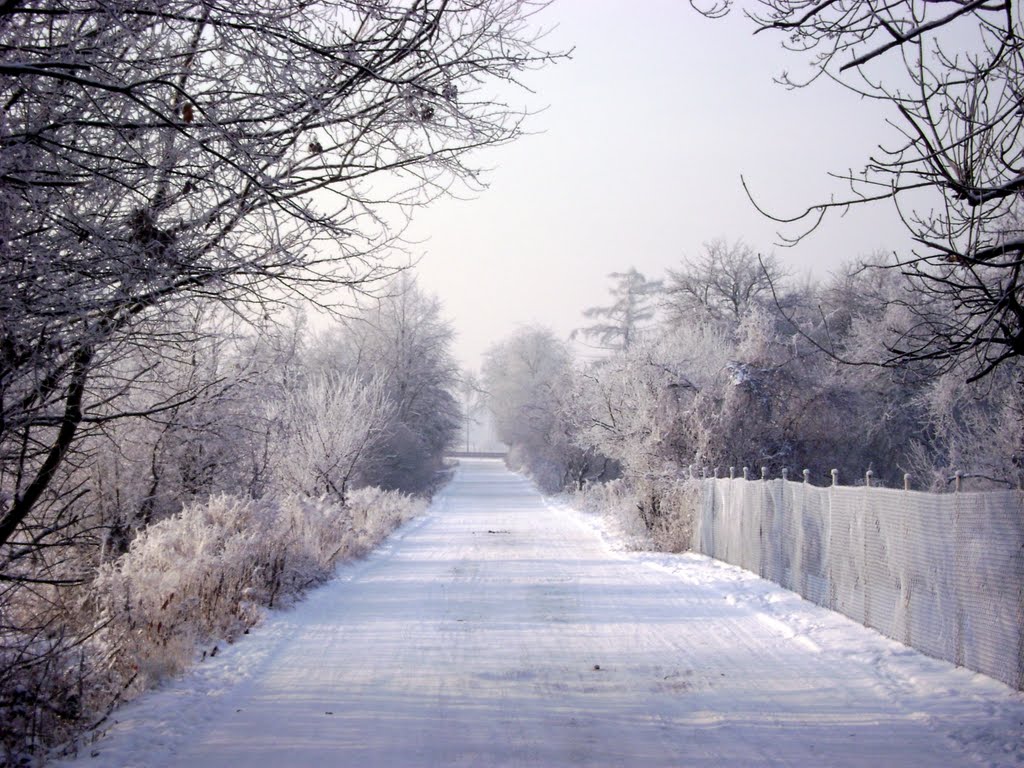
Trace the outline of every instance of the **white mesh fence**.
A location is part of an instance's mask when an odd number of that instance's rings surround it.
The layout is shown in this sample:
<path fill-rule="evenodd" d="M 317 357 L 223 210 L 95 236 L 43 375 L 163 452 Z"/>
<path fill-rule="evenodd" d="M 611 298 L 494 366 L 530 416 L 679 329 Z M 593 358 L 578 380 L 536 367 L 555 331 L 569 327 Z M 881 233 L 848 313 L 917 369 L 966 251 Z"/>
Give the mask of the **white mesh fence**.
<path fill-rule="evenodd" d="M 986 674 L 1024 690 L 1024 494 L 1016 491 L 937 494 L 872 487 L 819 487 L 783 480 L 704 479 L 702 501 L 694 532 L 694 545 L 704 554 L 743 567 L 922 652 Z"/>

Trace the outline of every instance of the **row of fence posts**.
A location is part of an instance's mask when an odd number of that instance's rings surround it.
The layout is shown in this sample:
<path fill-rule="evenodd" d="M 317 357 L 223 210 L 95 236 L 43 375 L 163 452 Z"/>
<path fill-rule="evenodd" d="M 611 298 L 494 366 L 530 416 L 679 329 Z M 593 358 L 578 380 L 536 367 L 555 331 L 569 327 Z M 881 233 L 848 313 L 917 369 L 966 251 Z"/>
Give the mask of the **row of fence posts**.
<path fill-rule="evenodd" d="M 705 467 L 700 467 L 700 479 L 719 478 L 719 467 L 714 467 L 712 471 Z M 953 489 L 957 492 L 961 491 L 962 474 L 958 471 L 954 476 L 955 484 Z M 839 486 L 839 473 L 837 469 L 831 469 L 831 486 Z M 873 470 L 867 470 L 865 474 L 865 487 L 873 487 Z M 911 476 L 908 472 L 903 475 L 903 487 L 905 491 L 911 490 L 910 486 Z M 697 479 L 696 464 L 689 465 L 690 479 Z M 810 470 L 805 468 L 802 472 L 804 484 L 810 482 Z M 742 467 L 742 476 L 744 480 L 750 480 L 749 467 Z M 735 466 L 729 466 L 729 479 L 736 479 L 736 470 Z M 781 479 L 785 481 L 789 479 L 787 468 L 782 468 L 781 473 Z M 767 467 L 761 466 L 761 480 L 767 480 Z"/>

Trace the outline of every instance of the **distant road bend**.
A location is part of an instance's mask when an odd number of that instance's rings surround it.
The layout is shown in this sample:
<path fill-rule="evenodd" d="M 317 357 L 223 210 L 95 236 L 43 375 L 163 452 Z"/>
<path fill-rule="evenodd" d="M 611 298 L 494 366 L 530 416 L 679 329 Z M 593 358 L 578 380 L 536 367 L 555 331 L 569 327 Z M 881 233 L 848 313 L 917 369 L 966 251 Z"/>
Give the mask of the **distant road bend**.
<path fill-rule="evenodd" d="M 348 766 L 688 766 L 1024 766 L 1024 696 L 982 676 L 927 658 L 748 574 L 702 557 L 635 554 L 611 549 L 582 514 L 547 503 L 531 484 L 493 459 L 463 458 L 455 478 L 424 518 L 409 525 L 371 559 L 342 569 L 338 578 L 294 608 L 274 615 L 260 628 L 190 674 L 122 709 L 110 734 L 85 750 L 75 765 L 207 767 Z"/>

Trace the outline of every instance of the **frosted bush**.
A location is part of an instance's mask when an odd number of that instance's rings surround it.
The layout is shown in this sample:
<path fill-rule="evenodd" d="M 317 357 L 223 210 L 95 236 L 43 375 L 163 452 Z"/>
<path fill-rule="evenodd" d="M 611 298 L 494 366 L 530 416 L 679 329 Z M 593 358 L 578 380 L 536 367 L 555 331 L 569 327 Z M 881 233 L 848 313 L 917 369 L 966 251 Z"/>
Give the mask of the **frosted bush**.
<path fill-rule="evenodd" d="M 591 483 L 571 496 L 572 502 L 577 508 L 603 516 L 613 523 L 634 547 L 674 552 L 691 550 L 694 525 L 699 499 L 699 488 L 696 484 L 684 481 L 662 482 L 655 486 L 647 482 L 641 487 L 635 486 L 624 478 L 603 483 Z"/>
<path fill-rule="evenodd" d="M 577 490 L 572 496 L 572 503 L 578 508 L 607 518 L 627 539 L 635 548 L 645 548 L 650 546 L 648 531 L 638 513 L 635 493 L 624 480 L 620 479 L 602 483 L 589 483 L 581 490 Z"/>
<path fill-rule="evenodd" d="M 693 537 L 701 496 L 700 487 L 696 482 L 676 481 L 661 487 L 659 505 L 660 513 L 653 521 L 650 532 L 652 543 L 656 550 L 671 552 L 683 552 L 691 550 L 694 545 Z"/>
<path fill-rule="evenodd" d="M 98 719 L 95 715 L 111 697 L 107 692 L 117 688 L 109 685 L 103 660 L 90 654 L 79 638 L 57 622 L 63 607 L 57 605 L 62 597 L 44 586 L 37 595 L 21 590 L 19 606 L 13 611 L 7 603 L 0 610 L 0 697 L 0 766 L 21 766 L 36 765 L 32 757 L 48 744 L 71 737 L 80 728 Z"/>
<path fill-rule="evenodd" d="M 265 607 L 287 603 L 308 588 L 328 578 L 338 562 L 364 553 L 400 524 L 420 512 L 423 504 L 400 493 L 368 488 L 353 492 L 346 506 L 326 500 L 293 496 L 278 500 L 257 500 L 223 495 L 186 507 L 181 513 L 153 525 L 136 538 L 125 555 L 102 568 L 94 586 L 106 626 L 101 641 L 118 652 L 126 676 L 138 673 L 141 686 L 184 669 L 193 661 L 199 648 L 222 638 L 231 641 L 258 621 Z"/>
<path fill-rule="evenodd" d="M 372 546 L 397 527 L 423 512 L 427 504 L 423 499 L 392 491 L 387 491 L 374 487 L 365 487 L 354 491 L 349 495 L 348 506 L 355 526 L 361 533 L 366 546 Z"/>

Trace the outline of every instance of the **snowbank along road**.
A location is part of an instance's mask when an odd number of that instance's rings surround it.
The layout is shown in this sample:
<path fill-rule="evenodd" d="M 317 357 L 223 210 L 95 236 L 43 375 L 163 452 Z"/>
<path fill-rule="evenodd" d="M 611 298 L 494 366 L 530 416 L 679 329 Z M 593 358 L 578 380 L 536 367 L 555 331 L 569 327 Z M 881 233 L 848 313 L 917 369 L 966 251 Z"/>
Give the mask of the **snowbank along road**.
<path fill-rule="evenodd" d="M 529 483 L 494 460 L 463 459 L 453 481 L 423 518 L 406 527 L 370 560 L 342 569 L 338 578 L 293 609 L 280 613 L 189 675 L 122 709 L 110 734 L 83 751 L 76 766 L 474 766 L 929 766 L 1024 765 L 1024 697 L 991 679 L 922 656 L 742 571 L 701 557 L 631 554 L 608 544 L 594 520 L 545 501 Z"/>

